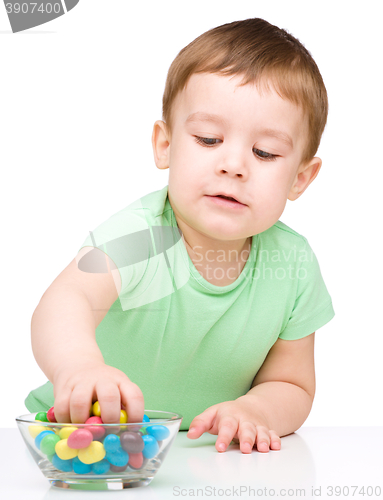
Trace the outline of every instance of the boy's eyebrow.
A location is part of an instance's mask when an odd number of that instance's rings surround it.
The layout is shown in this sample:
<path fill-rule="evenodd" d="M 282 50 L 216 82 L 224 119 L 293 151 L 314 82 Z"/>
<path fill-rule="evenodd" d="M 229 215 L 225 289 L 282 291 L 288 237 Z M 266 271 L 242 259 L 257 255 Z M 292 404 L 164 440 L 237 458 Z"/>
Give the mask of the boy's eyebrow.
<path fill-rule="evenodd" d="M 204 112 L 196 112 L 191 114 L 187 117 L 186 122 L 187 123 L 198 121 L 208 121 L 220 123 L 226 125 L 226 122 L 223 117 L 220 116 L 215 114 L 212 114 Z"/>
<path fill-rule="evenodd" d="M 286 133 L 282 131 L 273 129 L 266 128 L 268 129 L 261 129 L 259 132 L 260 135 L 264 135 L 268 136 L 273 137 L 280 140 L 285 143 L 292 148 L 293 148 L 293 141 L 291 137 Z"/>
<path fill-rule="evenodd" d="M 227 123 L 224 118 L 218 115 L 202 112 L 196 112 L 189 115 L 186 120 L 186 123 L 194 122 L 199 121 L 207 121 L 219 123 L 226 125 Z M 274 129 L 266 128 L 258 131 L 259 135 L 263 135 L 273 137 L 280 140 L 285 143 L 293 149 L 293 141 L 291 137 L 286 133 L 282 131 Z"/>

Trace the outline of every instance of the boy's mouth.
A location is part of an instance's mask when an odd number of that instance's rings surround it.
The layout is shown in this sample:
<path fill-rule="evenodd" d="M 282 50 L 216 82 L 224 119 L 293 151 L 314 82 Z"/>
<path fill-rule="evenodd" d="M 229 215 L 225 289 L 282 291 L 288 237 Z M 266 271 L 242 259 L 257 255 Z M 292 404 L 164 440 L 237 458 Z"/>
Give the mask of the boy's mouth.
<path fill-rule="evenodd" d="M 221 195 L 215 195 L 218 197 L 234 201 L 238 202 L 237 201 L 235 198 L 227 196 Z"/>
<path fill-rule="evenodd" d="M 226 200 L 232 204 L 243 205 L 241 206 L 245 205 L 242 203 L 234 197 L 229 195 L 223 194 L 217 194 L 215 195 L 211 195 L 208 197 L 219 199 Z"/>

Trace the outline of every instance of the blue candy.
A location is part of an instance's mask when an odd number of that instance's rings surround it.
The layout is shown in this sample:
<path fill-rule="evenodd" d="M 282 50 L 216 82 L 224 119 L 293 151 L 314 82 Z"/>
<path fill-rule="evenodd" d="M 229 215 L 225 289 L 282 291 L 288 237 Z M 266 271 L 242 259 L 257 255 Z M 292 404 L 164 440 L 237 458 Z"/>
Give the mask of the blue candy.
<path fill-rule="evenodd" d="M 63 472 L 70 472 L 73 470 L 72 461 L 74 459 L 64 460 L 60 459 L 57 455 L 58 454 L 54 454 L 51 461 L 54 467 L 59 470 Z"/>
<path fill-rule="evenodd" d="M 77 474 L 86 474 L 90 472 L 92 468 L 92 467 L 90 464 L 86 464 L 80 461 L 78 457 L 74 457 L 73 460 L 72 464 L 74 472 Z"/>
<path fill-rule="evenodd" d="M 146 435 L 142 436 L 143 439 L 145 444 L 144 448 L 142 452 L 144 457 L 149 459 L 152 458 L 158 453 L 159 449 L 158 443 L 154 437 L 150 435 Z"/>
<path fill-rule="evenodd" d="M 104 474 L 109 471 L 110 467 L 110 463 L 105 459 L 102 459 L 102 460 L 93 464 L 91 468 L 93 473 L 98 474 Z"/>
<path fill-rule="evenodd" d="M 143 418 L 143 422 L 150 422 L 150 420 L 148 416 L 144 414 Z"/>
<path fill-rule="evenodd" d="M 35 444 L 38 449 L 40 449 L 40 445 L 42 440 L 45 436 L 45 435 L 50 434 L 56 434 L 52 431 L 48 430 L 47 431 L 43 431 L 38 434 L 35 439 Z"/>
<path fill-rule="evenodd" d="M 113 453 L 121 449 L 120 440 L 119 436 L 115 434 L 110 434 L 105 437 L 105 438 L 103 442 L 104 447 L 106 452 Z"/>
<path fill-rule="evenodd" d="M 127 452 L 121 448 L 117 450 L 117 451 L 109 453 L 107 452 L 105 457 L 108 461 L 111 464 L 115 466 L 121 467 L 126 466 L 129 460 L 129 456 Z"/>
<path fill-rule="evenodd" d="M 170 433 L 169 429 L 165 426 L 159 425 L 151 425 L 146 427 L 147 434 L 151 435 L 152 436 L 158 441 L 164 440 L 168 437 Z"/>

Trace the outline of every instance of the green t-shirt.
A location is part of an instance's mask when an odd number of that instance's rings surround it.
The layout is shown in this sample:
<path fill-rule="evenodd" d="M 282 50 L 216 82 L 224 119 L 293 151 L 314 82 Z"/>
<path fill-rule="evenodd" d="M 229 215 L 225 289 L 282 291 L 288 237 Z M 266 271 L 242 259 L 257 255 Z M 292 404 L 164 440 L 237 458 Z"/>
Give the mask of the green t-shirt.
<path fill-rule="evenodd" d="M 96 339 L 106 363 L 123 371 L 143 392 L 146 409 L 165 410 L 180 413 L 184 418 L 180 429 L 187 429 L 195 416 L 214 404 L 235 399 L 248 391 L 256 374 L 277 339 L 294 340 L 311 334 L 331 320 L 334 315 L 331 298 L 324 283 L 317 260 L 306 239 L 280 221 L 262 233 L 253 236 L 250 254 L 241 273 L 234 283 L 222 287 L 214 285 L 203 278 L 189 257 L 167 196 L 167 185 L 163 188 L 147 195 L 115 214 L 95 229 L 85 240 L 81 247 L 96 246 L 109 255 L 119 269 L 122 284 L 120 294 L 96 330 Z M 30 412 L 51 408 L 54 402 L 52 384 L 48 382 L 29 394 L 25 403 Z M 84 261 L 79 267 L 89 272 L 92 266 Z M 219 251 L 215 256 L 219 263 Z"/>

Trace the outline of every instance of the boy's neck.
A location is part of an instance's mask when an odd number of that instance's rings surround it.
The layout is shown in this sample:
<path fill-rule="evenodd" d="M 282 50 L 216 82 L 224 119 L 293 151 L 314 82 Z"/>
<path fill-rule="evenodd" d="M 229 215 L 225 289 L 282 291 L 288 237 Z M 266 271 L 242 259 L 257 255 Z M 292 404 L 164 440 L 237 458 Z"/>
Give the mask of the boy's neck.
<path fill-rule="evenodd" d="M 199 245 L 191 246 L 183 234 L 182 238 L 189 256 L 197 270 L 204 279 L 210 283 L 217 286 L 226 286 L 237 280 L 245 265 L 251 250 L 252 241 L 252 237 L 247 238 L 243 243 L 237 241 L 233 242 L 229 241 L 228 245 L 224 245 L 219 241 L 213 245 Z"/>
<path fill-rule="evenodd" d="M 246 261 L 251 249 L 252 237 L 249 237 L 242 241 L 226 241 L 213 240 L 212 244 L 201 242 L 197 245 L 191 246 L 183 233 L 182 238 L 186 248 L 192 260 L 201 261 L 214 261 L 218 264 L 228 265 L 232 265 L 238 262 L 242 258 L 246 263 Z"/>

